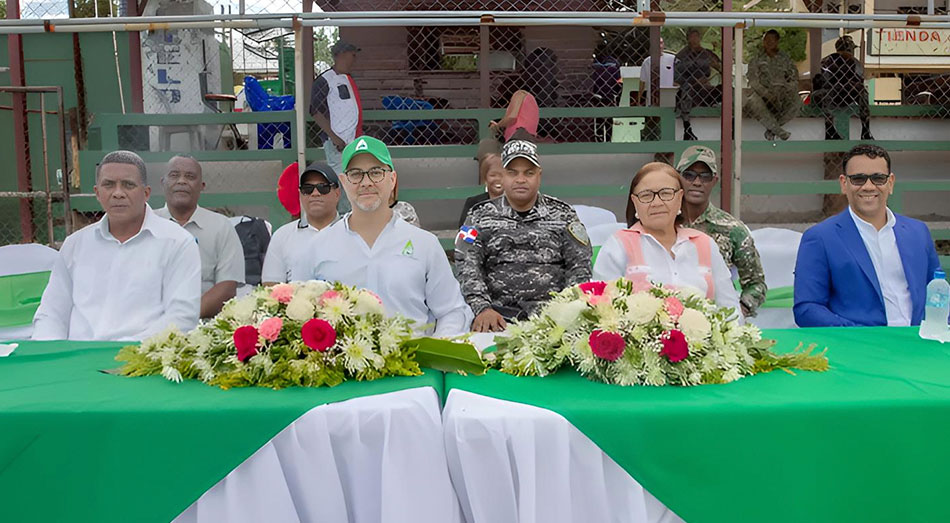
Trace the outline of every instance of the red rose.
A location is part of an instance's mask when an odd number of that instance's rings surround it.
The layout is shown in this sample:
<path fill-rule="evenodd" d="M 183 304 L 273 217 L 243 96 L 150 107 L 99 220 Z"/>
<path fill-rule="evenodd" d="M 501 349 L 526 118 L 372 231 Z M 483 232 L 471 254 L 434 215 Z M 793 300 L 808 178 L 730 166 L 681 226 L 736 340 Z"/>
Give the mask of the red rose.
<path fill-rule="evenodd" d="M 607 283 L 603 281 L 592 281 L 578 285 L 581 291 L 586 294 L 591 294 L 597 296 L 603 295 L 606 287 Z"/>
<path fill-rule="evenodd" d="M 335 344 L 337 334 L 330 323 L 322 319 L 315 318 L 308 321 L 301 327 L 301 333 L 304 344 L 312 350 L 323 352 Z"/>
<path fill-rule="evenodd" d="M 257 348 L 259 344 L 259 331 L 253 326 L 246 325 L 236 329 L 233 335 L 233 339 L 237 352 L 238 359 L 242 362 L 246 362 L 251 357 L 257 353 Z"/>
<path fill-rule="evenodd" d="M 660 354 L 667 357 L 670 362 L 675 363 L 685 359 L 689 356 L 689 349 L 684 334 L 678 330 L 671 330 L 661 336 L 661 340 L 663 347 Z"/>
<path fill-rule="evenodd" d="M 589 337 L 589 343 L 594 355 L 602 359 L 610 361 L 615 361 L 620 358 L 624 351 L 625 347 L 625 341 L 621 335 L 613 332 L 598 330 L 594 330 Z"/>

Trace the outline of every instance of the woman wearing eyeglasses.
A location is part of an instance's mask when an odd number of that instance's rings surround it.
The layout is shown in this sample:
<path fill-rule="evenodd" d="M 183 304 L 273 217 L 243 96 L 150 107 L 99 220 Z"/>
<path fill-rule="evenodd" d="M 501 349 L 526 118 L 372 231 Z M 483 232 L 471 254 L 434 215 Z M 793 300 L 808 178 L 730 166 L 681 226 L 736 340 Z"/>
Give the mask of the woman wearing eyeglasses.
<path fill-rule="evenodd" d="M 683 188 L 679 173 L 668 164 L 652 162 L 643 166 L 636 174 L 631 183 L 626 212 L 628 228 L 617 232 L 601 249 L 593 269 L 593 280 L 611 280 L 623 276 L 632 281 L 635 286 L 646 287 L 651 283 L 680 288 L 693 288 L 723 307 L 733 308 L 739 313 L 739 300 L 728 269 L 714 241 L 704 233 L 682 226 Z"/>

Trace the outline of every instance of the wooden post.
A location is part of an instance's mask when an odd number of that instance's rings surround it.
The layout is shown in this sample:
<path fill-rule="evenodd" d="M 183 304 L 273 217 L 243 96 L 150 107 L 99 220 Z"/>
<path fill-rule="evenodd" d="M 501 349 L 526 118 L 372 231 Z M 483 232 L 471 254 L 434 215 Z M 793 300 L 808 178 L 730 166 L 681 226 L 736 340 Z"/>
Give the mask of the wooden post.
<path fill-rule="evenodd" d="M 734 27 L 722 27 L 722 94 L 721 127 L 720 174 L 721 185 L 720 204 L 722 209 L 730 213 L 733 209 L 732 203 L 733 147 L 733 91 L 732 87 L 733 63 L 737 68 L 742 66 L 742 56 L 734 56 L 735 52 L 733 47 L 734 35 Z M 732 0 L 724 0 L 723 11 L 732 11 Z"/>
<path fill-rule="evenodd" d="M 490 52 L 490 27 L 483 23 L 479 28 L 479 40 L 480 46 L 478 64 L 479 68 L 480 90 L 480 108 L 489 108 L 491 103 L 490 82 L 490 62 L 489 58 Z"/>

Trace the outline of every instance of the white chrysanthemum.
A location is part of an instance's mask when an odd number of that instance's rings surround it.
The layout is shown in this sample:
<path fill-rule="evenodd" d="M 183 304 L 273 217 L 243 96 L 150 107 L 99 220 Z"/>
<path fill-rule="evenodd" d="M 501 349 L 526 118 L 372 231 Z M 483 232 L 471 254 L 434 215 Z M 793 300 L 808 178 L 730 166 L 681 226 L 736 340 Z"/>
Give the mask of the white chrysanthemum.
<path fill-rule="evenodd" d="M 636 325 L 644 324 L 653 321 L 659 311 L 660 311 L 664 303 L 660 299 L 647 292 L 640 292 L 630 295 L 625 299 L 628 309 L 626 316 L 627 319 Z"/>
<path fill-rule="evenodd" d="M 725 383 L 729 383 L 737 380 L 741 378 L 742 376 L 738 369 L 735 367 L 731 367 L 723 373 L 722 378 Z"/>
<path fill-rule="evenodd" d="M 314 294 L 312 295 L 318 296 L 322 294 L 328 290 L 330 290 L 331 286 L 328 282 L 321 280 L 312 280 L 304 282 L 300 285 L 299 289 Z"/>
<path fill-rule="evenodd" d="M 305 322 L 313 318 L 315 310 L 313 305 L 307 297 L 303 296 L 294 296 L 287 306 L 286 311 L 287 317 L 296 321 Z"/>
<path fill-rule="evenodd" d="M 597 325 L 601 330 L 615 332 L 620 331 L 620 314 L 609 300 L 605 300 L 594 306 L 594 309 L 598 319 Z"/>
<path fill-rule="evenodd" d="M 706 293 L 697 288 L 693 286 L 688 285 L 684 285 L 677 288 L 675 293 L 679 294 L 680 298 L 684 301 L 690 298 L 706 299 Z"/>
<path fill-rule="evenodd" d="M 333 325 L 335 325 L 341 321 L 346 317 L 353 315 L 353 308 L 349 301 L 342 296 L 337 296 L 324 300 L 321 309 L 321 316 Z"/>
<path fill-rule="evenodd" d="M 162 376 L 169 380 L 179 384 L 182 380 L 182 376 L 179 371 L 175 368 L 170 366 L 164 366 L 161 372 Z"/>
<path fill-rule="evenodd" d="M 679 319 L 679 327 L 689 342 L 693 343 L 705 340 L 711 334 L 711 324 L 701 311 L 686 307 Z"/>
<path fill-rule="evenodd" d="M 254 313 L 257 309 L 257 297 L 249 296 L 244 298 L 233 300 L 224 305 L 222 312 L 226 318 L 230 318 L 239 323 L 244 324 L 250 323 Z"/>
<path fill-rule="evenodd" d="M 353 310 L 358 315 L 364 315 L 375 314 L 382 315 L 384 312 L 383 307 L 378 298 L 368 291 L 362 290 L 356 294 L 355 303 Z"/>
<path fill-rule="evenodd" d="M 351 372 L 359 372 L 365 369 L 374 355 L 370 341 L 362 337 L 354 337 L 346 340 L 342 347 L 342 352 L 344 356 L 345 368 Z"/>
<path fill-rule="evenodd" d="M 398 350 L 400 343 L 400 336 L 398 332 L 390 327 L 386 327 L 381 330 L 379 337 L 380 350 L 383 355 L 388 355 Z"/>
<path fill-rule="evenodd" d="M 574 300 L 574 301 L 558 303 L 551 303 L 545 309 L 545 314 L 560 327 L 566 330 L 575 326 L 587 306 L 585 302 L 581 300 Z"/>

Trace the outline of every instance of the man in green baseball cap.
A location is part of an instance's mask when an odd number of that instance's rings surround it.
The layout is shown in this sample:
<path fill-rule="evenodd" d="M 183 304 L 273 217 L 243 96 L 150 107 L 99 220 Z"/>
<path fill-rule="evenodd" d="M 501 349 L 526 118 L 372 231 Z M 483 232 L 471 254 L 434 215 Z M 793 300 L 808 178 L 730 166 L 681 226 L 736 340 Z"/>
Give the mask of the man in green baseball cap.
<path fill-rule="evenodd" d="M 397 175 L 388 148 L 379 139 L 361 135 L 346 146 L 342 153 L 343 173 L 340 177 L 341 185 L 352 206 L 352 211 L 335 224 L 313 236 L 301 251 L 291 273 L 291 280 L 317 280 L 336 281 L 373 291 L 378 295 L 387 313 L 398 313 L 413 320 L 419 334 L 433 334 L 433 329 L 426 327 L 435 323 L 434 336 L 452 336 L 467 332 L 473 318 L 471 310 L 464 300 L 440 243 L 436 236 L 397 217 L 389 203 L 397 182 Z"/>
<path fill-rule="evenodd" d="M 684 190 L 684 202 L 683 213 L 685 220 L 684 225 L 704 232 L 715 240 L 726 263 L 737 270 L 741 287 L 740 303 L 744 317 L 755 316 L 757 308 L 764 302 L 767 289 L 760 257 L 755 247 L 751 232 L 747 226 L 735 217 L 710 203 L 710 198 L 712 191 L 719 179 L 716 154 L 712 149 L 702 146 L 691 146 L 683 151 L 675 167 L 681 176 Z"/>

